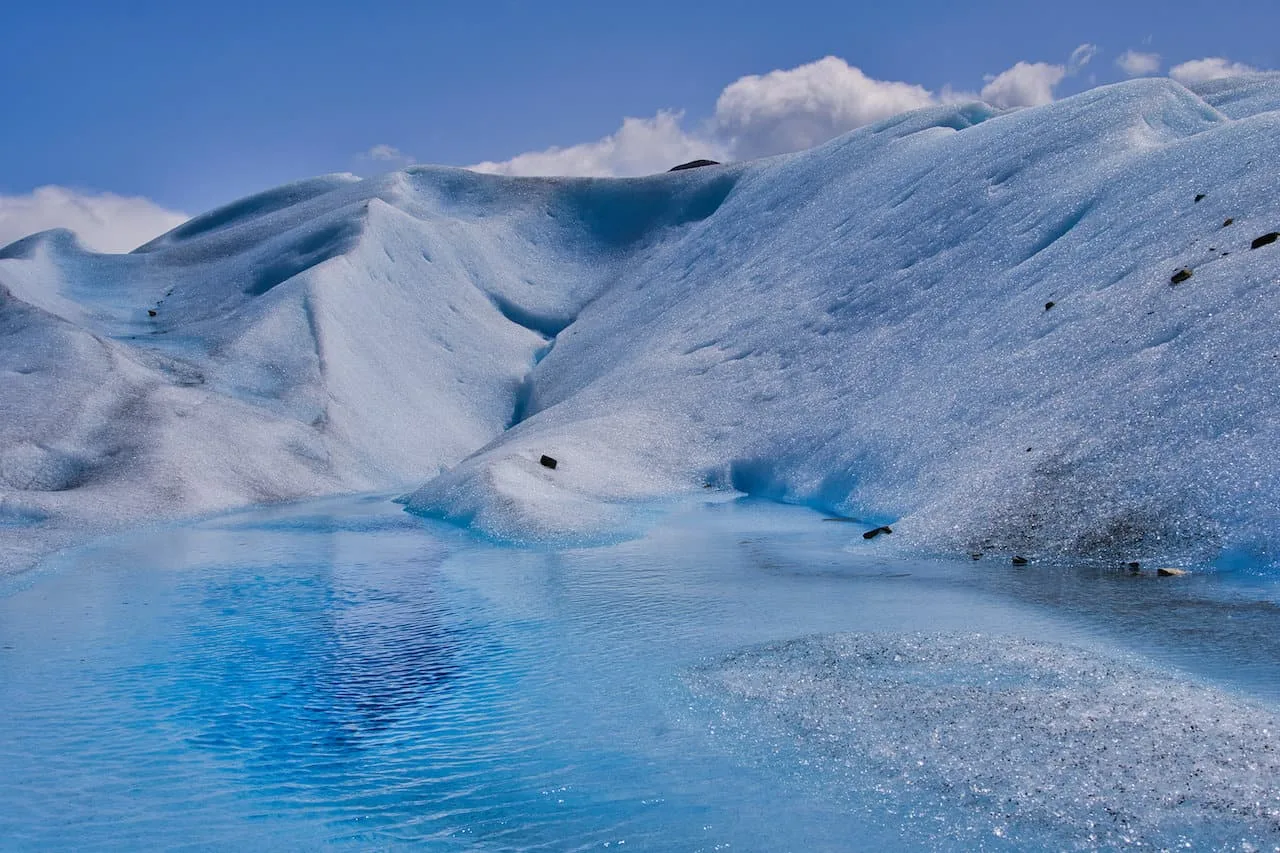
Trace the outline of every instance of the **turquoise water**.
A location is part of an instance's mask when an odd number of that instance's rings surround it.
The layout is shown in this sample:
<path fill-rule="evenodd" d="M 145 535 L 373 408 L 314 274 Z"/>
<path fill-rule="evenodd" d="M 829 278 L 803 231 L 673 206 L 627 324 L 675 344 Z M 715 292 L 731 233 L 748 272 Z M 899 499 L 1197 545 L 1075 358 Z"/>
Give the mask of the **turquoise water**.
<path fill-rule="evenodd" d="M 1272 849 L 1280 843 L 1280 765 L 1271 727 L 1280 705 L 1280 611 L 1266 579 L 1228 575 L 1167 579 L 1058 567 L 886 560 L 855 525 L 831 523 L 804 509 L 744 500 L 677 507 L 642 539 L 593 549 L 513 549 L 479 541 L 451 526 L 414 519 L 383 498 L 362 497 L 275 507 L 111 539 L 67 555 L 0 592 L 0 849 L 278 849 L 707 850 L 1058 849 L 1117 846 Z"/>

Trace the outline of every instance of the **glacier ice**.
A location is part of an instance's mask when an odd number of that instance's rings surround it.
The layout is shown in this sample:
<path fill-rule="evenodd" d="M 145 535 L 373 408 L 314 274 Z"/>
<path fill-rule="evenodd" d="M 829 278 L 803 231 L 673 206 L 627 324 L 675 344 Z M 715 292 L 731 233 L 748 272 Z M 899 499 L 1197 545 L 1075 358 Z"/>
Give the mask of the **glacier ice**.
<path fill-rule="evenodd" d="M 693 687 L 720 707 L 730 733 L 742 718 L 786 741 L 827 780 L 847 795 L 865 785 L 896 800 L 924 798 L 910 817 L 925 826 L 959 804 L 982 815 L 969 843 L 977 847 L 991 833 L 1033 845 L 1038 829 L 1053 825 L 1069 829 L 1078 849 L 1126 847 L 1235 849 L 1242 839 L 1267 837 L 1280 828 L 1280 796 L 1273 783 L 1280 771 L 1276 720 L 1270 708 L 1154 670 L 1140 661 L 1054 643 L 979 634 L 850 634 L 820 635 L 739 651 L 699 668 L 689 677 Z"/>
<path fill-rule="evenodd" d="M 1172 80 L 1131 80 L 1038 108 L 1002 113 L 978 104 L 933 107 L 883 121 L 801 154 L 632 179 L 520 179 L 423 166 L 364 180 L 336 174 L 275 189 L 197 218 L 126 256 L 88 253 L 66 232 L 47 232 L 0 249 L 0 500 L 15 523 L 0 524 L 0 558 L 16 566 L 30 551 L 144 519 L 331 492 L 402 489 L 410 510 L 454 519 L 486 534 L 521 541 L 590 539 L 625 529 L 645 503 L 718 487 L 817 507 L 895 530 L 866 547 L 938 554 L 986 552 L 1044 557 L 1274 564 L 1280 554 L 1280 336 L 1274 324 L 1280 245 L 1249 250 L 1252 239 L 1279 228 L 1280 77 L 1263 75 L 1187 89 Z M 560 460 L 554 472 L 537 464 L 544 452 Z"/>

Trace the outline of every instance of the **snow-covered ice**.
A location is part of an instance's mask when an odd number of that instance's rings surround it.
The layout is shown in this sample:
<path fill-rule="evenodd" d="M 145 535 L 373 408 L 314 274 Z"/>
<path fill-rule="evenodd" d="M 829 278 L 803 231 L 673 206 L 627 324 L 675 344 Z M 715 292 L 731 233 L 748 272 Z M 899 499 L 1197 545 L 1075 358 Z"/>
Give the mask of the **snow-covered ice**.
<path fill-rule="evenodd" d="M 1274 565 L 1280 553 L 1280 335 L 1273 319 L 1280 286 L 1280 242 L 1250 250 L 1253 239 L 1280 228 L 1280 75 L 1204 83 L 1199 95 L 1170 80 L 1134 80 L 1033 109 L 1000 114 L 979 103 L 931 108 L 890 119 L 797 155 L 628 180 L 506 178 L 423 166 L 366 180 L 333 175 L 279 188 L 194 219 L 130 255 L 94 255 L 63 231 L 37 235 L 0 250 L 0 556 L 11 569 L 69 538 L 141 520 L 338 491 L 405 488 L 408 507 L 512 540 L 590 540 L 628 530 L 646 502 L 712 487 L 807 504 L 895 529 L 866 547 L 933 554 L 1020 553 L 1030 557 Z M 554 472 L 537 464 L 544 452 L 560 460 Z"/>
<path fill-rule="evenodd" d="M 725 712 L 753 717 L 750 742 L 758 744 L 760 724 L 799 746 L 824 776 L 850 788 L 869 785 L 892 798 L 923 797 L 912 818 L 926 824 L 958 806 L 983 814 L 982 831 L 1018 838 L 1049 824 L 1069 828 L 1079 849 L 1126 847 L 1234 849 L 1240 838 L 1266 838 L 1280 829 L 1280 747 L 1275 712 L 1234 695 L 1155 671 L 1140 661 L 1036 640 L 975 634 L 890 634 L 858 633 L 815 636 L 736 652 L 698 670 L 690 679 L 696 688 L 724 704 L 721 695 L 743 700 L 744 706 Z"/>

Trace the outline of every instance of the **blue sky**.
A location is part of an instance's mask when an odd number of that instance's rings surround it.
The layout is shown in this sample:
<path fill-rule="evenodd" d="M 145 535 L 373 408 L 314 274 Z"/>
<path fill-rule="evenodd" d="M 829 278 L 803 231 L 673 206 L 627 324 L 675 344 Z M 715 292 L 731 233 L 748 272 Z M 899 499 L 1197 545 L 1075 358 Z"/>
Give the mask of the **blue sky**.
<path fill-rule="evenodd" d="M 1127 76 L 1115 62 L 1127 49 L 1160 56 L 1157 74 L 1188 60 L 1216 56 L 1260 70 L 1280 67 L 1280 48 L 1262 1 L 1085 0 L 1063 4 L 910 0 L 894 2 L 648 2 L 334 3 L 312 2 L 53 2 L 10 4 L 0 34 L 0 92 L 4 93 L 7 132 L 0 134 L 0 196 L 15 197 L 47 185 L 149 198 L 162 207 L 193 213 L 288 180 L 331 171 L 375 171 L 412 160 L 461 165 L 508 160 L 516 155 L 600 140 L 617 132 L 625 116 L 651 120 L 663 110 L 683 112 L 653 132 L 666 141 L 652 158 L 701 148 L 671 142 L 674 125 L 724 155 L 770 153 L 782 137 L 729 144 L 726 117 L 716 111 L 721 91 L 742 77 L 805 66 L 827 56 L 837 57 L 870 79 L 920 86 L 936 99 L 951 91 L 977 95 L 993 76 L 1024 62 L 1065 68 L 1051 95 L 1058 97 Z M 648 164 L 634 159 L 618 169 L 598 158 L 580 170 L 622 173 Z M 755 101 L 734 117 L 738 133 L 763 114 Z M 856 110 L 828 123 L 834 132 L 860 122 L 870 113 Z M 1067 60 L 1081 45 L 1094 45 L 1092 61 L 1076 69 Z M 824 84 L 838 89 L 853 78 L 830 66 Z M 377 146 L 403 151 L 401 159 L 360 156 Z"/>

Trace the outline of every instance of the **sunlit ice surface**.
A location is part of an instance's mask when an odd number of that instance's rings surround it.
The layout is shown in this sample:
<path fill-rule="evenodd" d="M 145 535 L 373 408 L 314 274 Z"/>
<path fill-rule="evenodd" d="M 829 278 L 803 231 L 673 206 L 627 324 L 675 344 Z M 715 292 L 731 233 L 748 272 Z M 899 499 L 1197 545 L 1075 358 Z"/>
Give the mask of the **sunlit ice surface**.
<path fill-rule="evenodd" d="M 786 850 L 1167 848 L 1265 850 L 1280 845 L 1280 714 L 1280 612 L 1268 581 L 1227 572 L 1169 579 L 1089 567 L 888 560 L 853 526 L 804 509 L 745 499 L 676 504 L 639 539 L 591 548 L 515 548 L 481 540 L 458 528 L 409 516 L 383 496 L 278 506 L 117 537 L 62 556 L 0 590 L 0 847 L 7 849 L 187 849 Z"/>

